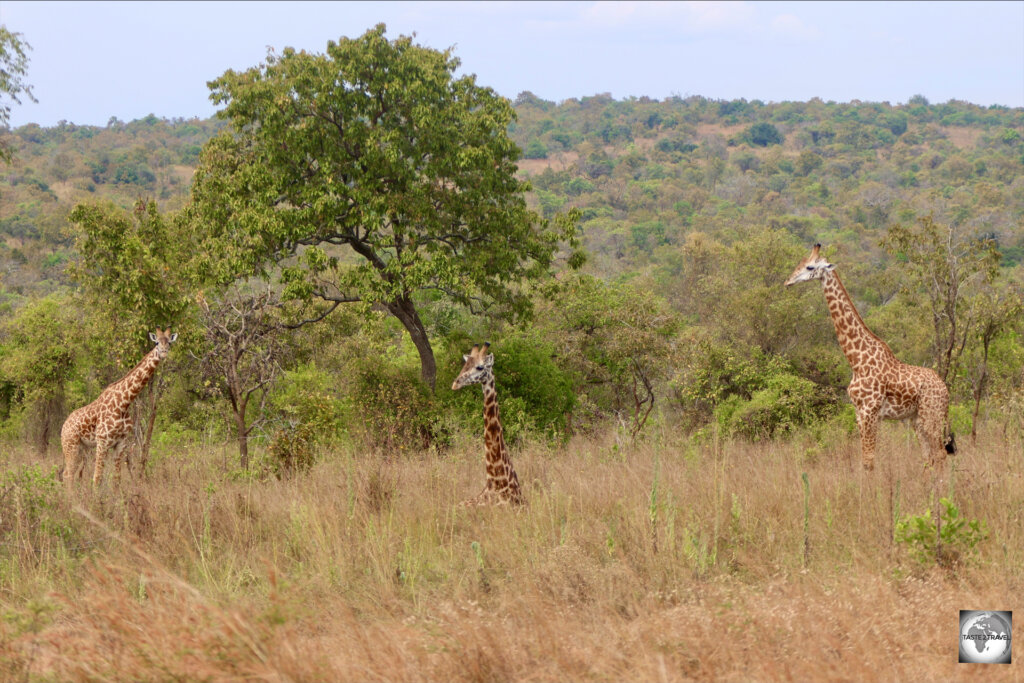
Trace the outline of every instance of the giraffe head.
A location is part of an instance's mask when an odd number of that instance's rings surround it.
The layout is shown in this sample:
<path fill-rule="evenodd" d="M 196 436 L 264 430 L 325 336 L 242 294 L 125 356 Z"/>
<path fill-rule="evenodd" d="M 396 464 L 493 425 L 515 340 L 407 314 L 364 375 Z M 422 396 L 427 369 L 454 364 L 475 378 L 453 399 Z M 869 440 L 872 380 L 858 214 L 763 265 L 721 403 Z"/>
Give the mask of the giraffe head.
<path fill-rule="evenodd" d="M 157 357 L 162 360 L 166 357 L 170 350 L 170 346 L 177 338 L 177 333 L 171 334 L 170 328 L 162 331 L 157 327 L 157 331 L 149 334 L 150 339 L 156 344 Z"/>
<path fill-rule="evenodd" d="M 816 279 L 821 279 L 827 272 L 832 270 L 835 266 L 819 255 L 821 244 L 815 244 L 812 249 L 809 255 L 798 265 L 789 278 L 784 284 L 787 286 Z"/>
<path fill-rule="evenodd" d="M 464 355 L 465 364 L 460 373 L 453 382 L 452 389 L 457 390 L 469 384 L 480 383 L 493 376 L 492 371 L 494 359 L 494 355 L 488 351 L 491 342 L 485 342 L 482 347 L 478 344 L 473 346 L 469 354 Z"/>

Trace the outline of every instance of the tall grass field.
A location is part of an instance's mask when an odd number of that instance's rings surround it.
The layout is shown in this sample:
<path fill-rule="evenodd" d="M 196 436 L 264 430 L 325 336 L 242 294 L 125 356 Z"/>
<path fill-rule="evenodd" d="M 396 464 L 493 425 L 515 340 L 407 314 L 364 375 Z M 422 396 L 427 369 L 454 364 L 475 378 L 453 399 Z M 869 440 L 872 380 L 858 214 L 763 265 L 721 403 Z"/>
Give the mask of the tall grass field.
<path fill-rule="evenodd" d="M 481 438 L 467 433 L 446 451 L 397 456 L 344 447 L 323 450 L 312 469 L 285 479 L 233 470 L 233 445 L 163 444 L 154 452 L 146 478 L 135 471 L 116 492 L 109 479 L 96 493 L 83 481 L 70 497 L 54 477 L 59 456 L 42 463 L 27 450 L 4 453 L 0 494 L 0 681 L 1020 681 L 1022 651 L 1010 666 L 957 664 L 958 614 L 961 609 L 1014 610 L 1024 618 L 1024 452 L 1020 431 L 992 422 L 939 471 L 927 470 L 910 427 L 889 424 L 882 430 L 874 473 L 861 470 L 858 435 L 839 431 L 762 443 L 682 436 L 657 425 L 636 443 L 615 432 L 574 438 L 564 445 L 526 442 L 512 452 L 529 505 L 523 509 L 455 507 L 484 486 Z M 934 536 L 936 514 L 943 520 L 941 542 Z"/>

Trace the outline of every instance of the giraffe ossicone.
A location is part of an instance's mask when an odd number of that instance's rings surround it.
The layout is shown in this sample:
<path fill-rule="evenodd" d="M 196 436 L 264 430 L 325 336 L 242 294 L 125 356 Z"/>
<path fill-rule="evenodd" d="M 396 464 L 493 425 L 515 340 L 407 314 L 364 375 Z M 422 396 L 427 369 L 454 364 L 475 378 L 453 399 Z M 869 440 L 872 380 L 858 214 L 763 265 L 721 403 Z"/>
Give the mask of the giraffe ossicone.
<path fill-rule="evenodd" d="M 135 426 L 130 413 L 131 404 L 153 376 L 158 365 L 167 355 L 178 334 L 158 328 L 155 333 L 151 332 L 149 337 L 156 345 L 133 370 L 104 389 L 94 401 L 73 411 L 64 422 L 61 432 L 62 448 L 65 460 L 63 475 L 66 484 L 70 489 L 75 478 L 81 477 L 85 460 L 80 447 L 95 445 L 96 455 L 93 482 L 94 487 L 100 484 L 107 455 L 114 459 L 115 484 L 120 486 L 120 468 L 123 453 L 128 446 Z"/>
<path fill-rule="evenodd" d="M 835 266 L 820 255 L 821 244 L 815 244 L 808 256 L 796 267 L 785 286 L 821 279 L 824 293 L 839 344 L 854 373 L 847 392 L 855 408 L 861 439 L 863 464 L 866 470 L 873 469 L 878 426 L 881 419 L 911 420 L 929 465 L 940 465 L 948 454 L 955 453 L 955 443 L 948 429 L 948 387 L 933 369 L 910 365 L 899 361 L 889 347 L 866 326 L 835 270 Z"/>
<path fill-rule="evenodd" d="M 481 384 L 483 392 L 485 429 L 484 433 L 487 480 L 482 492 L 459 504 L 468 507 L 496 504 L 524 505 L 525 501 L 505 442 L 499 416 L 493 371 L 494 355 L 488 352 L 491 343 L 487 342 L 483 345 L 475 344 L 469 354 L 464 355 L 464 367 L 451 386 L 454 391 L 470 384 Z"/>

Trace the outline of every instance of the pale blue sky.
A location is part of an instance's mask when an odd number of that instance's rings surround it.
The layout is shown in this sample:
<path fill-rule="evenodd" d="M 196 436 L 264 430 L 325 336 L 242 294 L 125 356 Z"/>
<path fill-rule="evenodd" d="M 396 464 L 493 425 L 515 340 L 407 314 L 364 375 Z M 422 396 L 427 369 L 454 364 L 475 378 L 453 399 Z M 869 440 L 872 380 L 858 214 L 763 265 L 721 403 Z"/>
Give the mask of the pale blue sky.
<path fill-rule="evenodd" d="M 464 73 L 476 73 L 478 82 L 512 98 L 525 89 L 552 101 L 610 92 L 614 97 L 698 95 L 719 99 L 886 101 L 897 105 L 920 93 L 934 103 L 957 99 L 984 105 L 1024 106 L 1024 2 L 341 2 L 28 2 L 1 0 L 0 22 L 32 44 L 28 77 L 40 102 L 13 106 L 11 126 L 32 122 L 50 126 L 63 119 L 79 124 L 105 125 L 112 115 L 126 122 L 153 113 L 162 117 L 210 117 L 214 112 L 206 82 L 230 68 L 243 69 L 260 63 L 268 46 L 323 51 L 329 39 L 358 36 L 379 21 L 387 24 L 389 37 L 416 32 L 417 42 L 438 49 L 454 46 Z"/>

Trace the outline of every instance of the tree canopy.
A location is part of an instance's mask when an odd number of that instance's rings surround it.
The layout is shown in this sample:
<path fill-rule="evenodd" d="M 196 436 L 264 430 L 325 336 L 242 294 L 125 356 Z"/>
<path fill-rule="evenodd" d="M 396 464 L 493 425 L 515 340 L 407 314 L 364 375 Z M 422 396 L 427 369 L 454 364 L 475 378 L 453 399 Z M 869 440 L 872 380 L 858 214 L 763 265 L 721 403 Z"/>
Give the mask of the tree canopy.
<path fill-rule="evenodd" d="M 509 101 L 476 84 L 474 76 L 454 77 L 460 62 L 449 53 L 416 45 L 410 36 L 387 40 L 383 24 L 356 38 L 329 42 L 325 55 L 285 49 L 280 56 L 270 52 L 265 63 L 240 73 L 229 71 L 210 83 L 213 101 L 225 107 L 219 114 L 233 124 L 205 146 L 194 181 L 191 214 L 203 236 L 199 240 L 209 277 L 222 281 L 253 274 L 267 276 L 279 265 L 287 296 L 320 303 L 315 320 L 342 303 L 359 302 L 383 307 L 402 322 L 420 353 L 422 379 L 433 388 L 436 372 L 432 349 L 414 298 L 430 289 L 471 308 L 495 306 L 512 315 L 528 312 L 530 299 L 519 283 L 548 273 L 560 243 L 575 238 L 575 212 L 547 221 L 528 208 L 524 195 L 530 186 L 515 176 L 520 150 L 506 133 L 516 114 Z"/>

